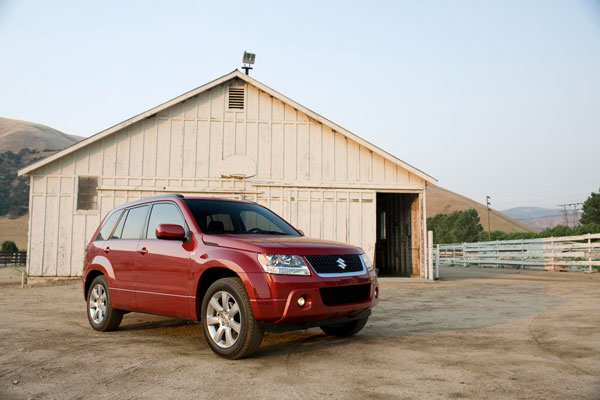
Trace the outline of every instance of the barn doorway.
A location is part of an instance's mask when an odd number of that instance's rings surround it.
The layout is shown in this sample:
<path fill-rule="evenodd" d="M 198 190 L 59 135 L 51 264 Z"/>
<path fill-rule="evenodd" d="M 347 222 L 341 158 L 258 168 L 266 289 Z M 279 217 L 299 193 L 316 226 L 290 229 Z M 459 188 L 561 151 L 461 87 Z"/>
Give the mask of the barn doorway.
<path fill-rule="evenodd" d="M 420 229 L 418 219 L 419 211 L 417 194 L 409 193 L 377 193 L 376 202 L 377 224 L 377 236 L 375 252 L 375 263 L 380 275 L 413 276 L 418 276 L 420 272 L 419 267 L 419 249 L 420 244 L 419 235 Z"/>

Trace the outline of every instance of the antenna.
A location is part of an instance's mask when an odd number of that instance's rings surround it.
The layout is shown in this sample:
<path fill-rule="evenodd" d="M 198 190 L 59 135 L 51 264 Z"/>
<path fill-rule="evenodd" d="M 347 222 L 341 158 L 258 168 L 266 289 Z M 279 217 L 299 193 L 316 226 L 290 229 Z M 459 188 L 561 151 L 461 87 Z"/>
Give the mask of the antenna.
<path fill-rule="evenodd" d="M 244 50 L 243 59 L 243 64 L 242 69 L 245 70 L 246 75 L 249 75 L 249 70 L 253 69 L 252 65 L 255 63 L 255 59 L 256 55 L 253 53 L 249 53 L 245 51 Z"/>

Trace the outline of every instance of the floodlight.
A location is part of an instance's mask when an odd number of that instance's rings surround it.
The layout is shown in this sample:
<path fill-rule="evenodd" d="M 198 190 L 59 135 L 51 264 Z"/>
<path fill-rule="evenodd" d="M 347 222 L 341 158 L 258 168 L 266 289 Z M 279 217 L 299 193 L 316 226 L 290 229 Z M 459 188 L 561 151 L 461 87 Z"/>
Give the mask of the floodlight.
<path fill-rule="evenodd" d="M 243 63 L 251 65 L 255 63 L 255 54 L 253 53 L 249 53 L 245 51 L 243 55 Z"/>

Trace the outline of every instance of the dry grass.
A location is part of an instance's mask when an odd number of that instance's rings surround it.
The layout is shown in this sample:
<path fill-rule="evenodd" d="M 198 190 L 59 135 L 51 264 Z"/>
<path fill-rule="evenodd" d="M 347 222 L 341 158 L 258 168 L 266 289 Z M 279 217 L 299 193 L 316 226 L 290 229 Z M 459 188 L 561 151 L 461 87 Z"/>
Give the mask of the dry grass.
<path fill-rule="evenodd" d="M 0 153 L 8 151 L 19 152 L 21 149 L 26 148 L 42 151 L 46 149 L 57 150 L 65 148 L 77 142 L 82 139 L 82 137 L 69 135 L 52 128 L 43 125 L 30 122 L 4 118 L 0 118 Z"/>
<path fill-rule="evenodd" d="M 10 219 L 7 217 L 0 217 L 0 244 L 6 240 L 10 240 L 14 241 L 20 250 L 27 250 L 28 219 L 28 215 L 25 215 L 16 219 Z"/>

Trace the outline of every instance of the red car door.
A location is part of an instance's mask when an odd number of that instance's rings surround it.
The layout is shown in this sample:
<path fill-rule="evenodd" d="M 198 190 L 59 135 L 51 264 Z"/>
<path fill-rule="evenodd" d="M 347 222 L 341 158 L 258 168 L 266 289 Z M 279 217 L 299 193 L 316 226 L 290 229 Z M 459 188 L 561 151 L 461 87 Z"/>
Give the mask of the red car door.
<path fill-rule="evenodd" d="M 136 283 L 136 273 L 137 247 L 144 227 L 149 206 L 144 204 L 143 206 L 135 207 L 125 211 L 110 239 L 106 243 L 106 247 L 103 249 L 111 263 L 115 274 L 115 279 L 110 286 L 111 301 L 114 308 L 132 311 L 137 311 L 135 295 Z"/>
<path fill-rule="evenodd" d="M 193 249 L 192 242 L 181 240 L 169 240 L 156 238 L 155 231 L 158 224 L 172 224 L 181 225 L 189 236 L 189 230 L 181 212 L 176 204 L 172 202 L 159 202 L 153 203 L 144 237 L 137 244 L 138 255 L 136 265 L 136 278 L 137 282 L 136 297 L 138 309 L 143 312 L 186 318 L 190 318 L 190 313 L 188 305 L 194 297 L 189 274 L 190 270 L 190 254 Z"/>

